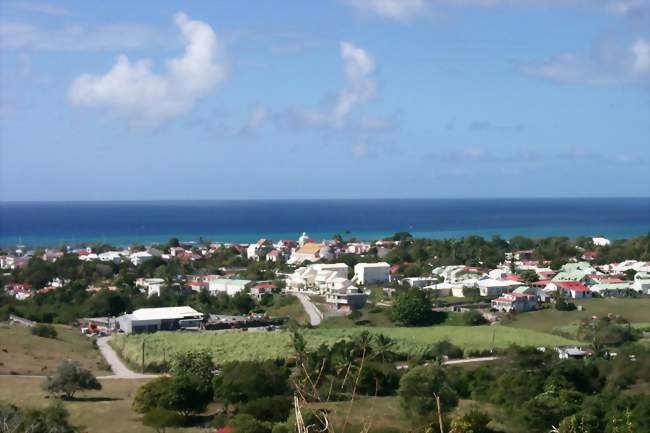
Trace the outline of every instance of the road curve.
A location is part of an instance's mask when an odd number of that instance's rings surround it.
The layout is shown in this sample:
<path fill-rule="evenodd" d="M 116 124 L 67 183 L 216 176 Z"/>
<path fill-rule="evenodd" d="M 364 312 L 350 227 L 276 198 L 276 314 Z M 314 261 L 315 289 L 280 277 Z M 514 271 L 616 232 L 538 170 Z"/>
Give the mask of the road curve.
<path fill-rule="evenodd" d="M 137 373 L 129 369 L 122 361 L 110 345 L 109 346 L 109 341 L 113 338 L 109 336 L 110 337 L 101 337 L 97 339 L 98 348 L 113 372 L 113 375 L 107 376 L 100 376 L 99 379 L 143 379 L 156 377 L 157 375 Z"/>
<path fill-rule="evenodd" d="M 311 301 L 308 296 L 302 293 L 293 292 L 294 296 L 298 297 L 300 301 L 308 315 L 310 319 L 310 324 L 313 326 L 317 326 L 321 323 L 322 319 L 322 314 L 317 308 Z"/>

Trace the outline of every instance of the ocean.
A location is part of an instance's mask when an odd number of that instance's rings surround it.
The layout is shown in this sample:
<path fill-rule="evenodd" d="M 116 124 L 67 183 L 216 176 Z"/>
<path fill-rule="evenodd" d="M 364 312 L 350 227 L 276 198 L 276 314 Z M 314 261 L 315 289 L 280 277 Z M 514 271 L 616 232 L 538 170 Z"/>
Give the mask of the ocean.
<path fill-rule="evenodd" d="M 319 200 L 184 201 L 102 202 L 0 202 L 0 246 L 19 245 L 48 247 L 105 241 L 122 247 L 132 243 L 166 242 L 170 237 L 177 237 L 182 241 L 195 241 L 200 238 L 221 242 L 250 242 L 262 237 L 274 239 L 295 239 L 304 231 L 314 239 L 330 239 L 336 232 L 347 238 L 378 239 L 400 231 L 408 231 L 417 237 L 438 238 L 456 238 L 472 235 L 490 237 L 497 234 L 504 238 L 520 235 L 533 237 L 550 236 L 604 236 L 615 240 L 650 233 L 650 198 L 576 198 L 544 199 L 413 199 Z"/>

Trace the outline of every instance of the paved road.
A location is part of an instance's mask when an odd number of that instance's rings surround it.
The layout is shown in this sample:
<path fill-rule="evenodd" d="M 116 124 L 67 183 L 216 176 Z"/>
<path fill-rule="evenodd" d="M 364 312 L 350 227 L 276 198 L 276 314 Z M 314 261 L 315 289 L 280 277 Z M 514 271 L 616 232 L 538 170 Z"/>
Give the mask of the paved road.
<path fill-rule="evenodd" d="M 114 375 L 97 377 L 100 379 L 139 379 L 156 377 L 156 375 L 136 373 L 128 368 L 121 360 L 116 353 L 108 343 L 112 337 L 101 337 L 96 340 L 100 351 L 106 361 L 110 366 Z"/>
<path fill-rule="evenodd" d="M 320 324 L 322 320 L 322 314 L 317 308 L 311 301 L 308 296 L 302 293 L 292 292 L 300 301 L 302 303 L 303 307 L 309 316 L 311 325 L 316 326 Z"/>
<path fill-rule="evenodd" d="M 449 360 L 444 362 L 443 364 L 446 365 L 462 364 L 466 363 L 483 362 L 495 360 L 499 359 L 499 357 L 478 357 L 476 358 L 461 359 L 453 360 Z"/>

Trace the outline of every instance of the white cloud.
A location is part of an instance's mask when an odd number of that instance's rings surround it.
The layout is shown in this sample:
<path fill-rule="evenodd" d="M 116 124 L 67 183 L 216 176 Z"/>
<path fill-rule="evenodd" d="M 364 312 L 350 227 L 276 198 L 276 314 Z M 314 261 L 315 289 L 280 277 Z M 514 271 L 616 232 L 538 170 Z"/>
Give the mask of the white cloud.
<path fill-rule="evenodd" d="M 59 5 L 51 3 L 34 2 L 24 1 L 16 2 L 10 4 L 15 8 L 31 12 L 57 16 L 68 16 L 72 14 L 65 8 Z"/>
<path fill-rule="evenodd" d="M 181 31 L 183 40 L 186 44 L 183 57 L 169 59 L 166 63 L 167 69 L 165 74 L 157 74 L 152 71 L 151 60 L 143 59 L 132 62 L 124 55 L 120 55 L 112 69 L 103 75 L 84 74 L 75 79 L 69 88 L 68 97 L 71 103 L 77 106 L 101 109 L 115 115 L 129 119 L 133 123 L 153 126 L 189 111 L 200 97 L 205 95 L 227 76 L 227 62 L 226 55 L 211 26 L 201 21 L 191 21 L 184 13 L 177 13 L 174 19 Z"/>
<path fill-rule="evenodd" d="M 375 14 L 385 18 L 401 21 L 406 21 L 424 12 L 428 8 L 427 0 L 342 0 L 347 4 L 351 6 L 361 13 L 370 14 Z"/>
<path fill-rule="evenodd" d="M 32 24 L 14 21 L 0 21 L 0 48 L 7 49 L 23 49 L 57 51 L 88 51 L 126 49 L 135 49 L 153 45 L 160 45 L 167 44 L 165 38 L 154 29 L 144 26 L 129 24 L 119 24 L 91 27 L 74 25 L 51 29 L 38 27 Z"/>
<path fill-rule="evenodd" d="M 542 62 L 525 65 L 522 69 L 525 73 L 558 82 L 562 82 L 595 85 L 601 85 L 626 82 L 642 81 L 650 79 L 650 43 L 644 38 L 639 38 L 628 49 L 610 41 L 597 47 L 590 56 L 583 56 L 573 53 L 566 53 L 555 56 Z"/>
<path fill-rule="evenodd" d="M 604 10 L 623 15 L 628 15 L 648 8 L 650 0 L 583 0 L 339 0 L 360 12 L 366 14 L 373 14 L 388 19 L 405 22 L 419 16 L 430 14 L 433 8 L 439 7 L 452 8 L 494 8 L 501 7 L 524 8 L 548 8 L 579 7 L 587 9 Z"/>
<path fill-rule="evenodd" d="M 372 98 L 375 94 L 375 83 L 372 77 L 376 67 L 375 61 L 367 51 L 348 42 L 340 42 L 340 54 L 344 64 L 344 74 L 347 84 L 339 93 L 333 105 L 320 110 L 299 108 L 294 110 L 290 115 L 293 124 L 297 126 L 320 126 L 343 127 L 347 121 L 351 112 L 355 106 Z"/>

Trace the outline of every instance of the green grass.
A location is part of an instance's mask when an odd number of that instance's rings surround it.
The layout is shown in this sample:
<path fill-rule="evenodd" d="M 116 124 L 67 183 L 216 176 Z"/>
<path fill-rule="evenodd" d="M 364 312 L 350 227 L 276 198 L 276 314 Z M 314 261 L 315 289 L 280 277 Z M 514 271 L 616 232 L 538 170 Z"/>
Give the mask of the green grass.
<path fill-rule="evenodd" d="M 178 332 L 162 332 L 146 335 L 119 335 L 112 341 L 113 346 L 127 362 L 135 365 L 140 362 L 142 340 L 145 340 L 145 364 L 160 363 L 163 359 L 163 348 L 170 354 L 176 351 L 204 349 L 211 351 L 216 363 L 222 363 L 238 360 L 251 360 L 282 359 L 291 355 L 290 340 L 290 333 L 286 331 L 266 332 Z M 314 349 L 322 344 L 329 345 L 340 339 L 353 338 L 366 329 L 372 333 L 382 333 L 394 339 L 397 351 L 409 354 L 420 353 L 436 341 L 446 338 L 466 350 L 484 350 L 490 348 L 494 332 L 494 344 L 496 348 L 504 348 L 514 344 L 536 346 L 552 346 L 577 343 L 574 341 L 550 334 L 499 326 L 489 327 L 434 326 L 425 328 L 371 327 L 312 329 L 303 331 L 309 348 Z"/>
<path fill-rule="evenodd" d="M 151 428 L 145 427 L 140 421 L 140 415 L 131 411 L 131 403 L 136 391 L 147 380 L 125 380 L 109 379 L 111 380 L 101 380 L 103 390 L 80 393 L 77 401 L 62 401 L 63 406 L 70 412 L 70 421 L 73 425 L 81 427 L 81 432 L 107 433 L 154 432 Z M 46 406 L 52 402 L 40 388 L 41 379 L 18 377 L 0 377 L 0 401 L 4 400 L 20 406 L 41 407 Z M 167 432 L 199 433 L 206 430 L 197 428 L 169 428 Z"/>
<path fill-rule="evenodd" d="M 275 305 L 267 308 L 265 310 L 268 315 L 272 317 L 288 317 L 295 320 L 300 323 L 308 323 L 309 318 L 298 298 L 290 295 L 274 295 L 274 299 L 278 300 Z"/>
<path fill-rule="evenodd" d="M 93 345 L 92 339 L 81 334 L 77 328 L 60 325 L 54 325 L 58 335 L 56 339 L 51 339 L 32 335 L 28 326 L 1 324 L 0 329 L 0 374 L 44 375 L 53 373 L 59 363 L 64 359 L 68 359 L 79 362 L 82 366 L 98 374 L 107 374 L 108 369 L 100 353 Z"/>
<path fill-rule="evenodd" d="M 642 322 L 650 322 L 650 298 L 595 298 L 574 301 L 576 304 L 584 307 L 584 311 L 558 311 L 553 308 L 519 314 L 514 321 L 507 323 L 508 327 L 520 328 L 542 332 L 552 332 L 556 328 L 579 324 L 580 320 L 590 318 L 594 316 L 605 316 L 610 313 L 621 315 L 633 323 Z"/>

